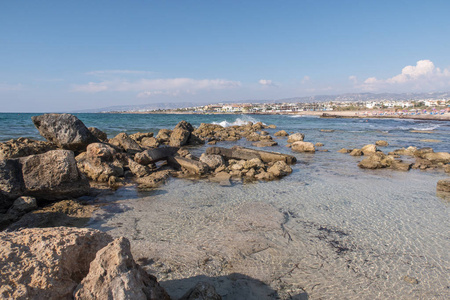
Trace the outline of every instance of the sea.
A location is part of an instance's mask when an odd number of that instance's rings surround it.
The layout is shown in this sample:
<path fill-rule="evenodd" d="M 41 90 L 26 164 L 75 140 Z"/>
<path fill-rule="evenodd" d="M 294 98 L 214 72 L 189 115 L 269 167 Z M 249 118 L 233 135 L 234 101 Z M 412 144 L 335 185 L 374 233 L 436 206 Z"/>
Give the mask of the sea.
<path fill-rule="evenodd" d="M 100 205 L 87 226 L 110 233 L 114 237 L 125 236 L 130 240 L 134 258 L 149 272 L 154 275 L 174 299 L 178 298 L 199 281 L 209 282 L 224 299 L 450 299 L 450 200 L 436 193 L 437 180 L 450 178 L 442 169 L 398 171 L 388 169 L 372 170 L 360 169 L 357 165 L 362 158 L 336 152 L 342 148 L 354 149 L 384 139 L 390 145 L 378 148 L 385 153 L 408 146 L 431 147 L 437 152 L 450 152 L 450 122 L 395 119 L 325 119 L 314 116 L 284 115 L 193 115 L 148 114 L 74 114 L 89 127 L 97 127 L 112 137 L 120 133 L 155 132 L 163 128 L 172 129 L 179 121 L 185 120 L 195 126 L 205 122 L 228 126 L 259 122 L 276 125 L 277 129 L 266 129 L 272 134 L 279 130 L 305 133 L 305 141 L 325 144 L 314 154 L 294 153 L 286 146 L 286 138 L 274 138 L 280 145 L 263 149 L 296 155 L 297 161 L 292 174 L 276 181 L 247 183 L 236 181 L 230 186 L 222 186 L 204 179 L 189 179 L 171 178 L 165 185 L 153 190 L 141 190 L 132 183 L 113 191 L 101 194 L 88 201 Z M 0 114 L 0 141 L 23 137 L 42 140 L 30 117 L 35 114 Z M 216 146 L 229 147 L 236 145 L 253 147 L 251 143 L 243 139 L 237 142 L 219 142 Z M 209 145 L 188 148 L 195 155 L 200 156 Z M 412 158 L 402 157 L 407 162 Z"/>

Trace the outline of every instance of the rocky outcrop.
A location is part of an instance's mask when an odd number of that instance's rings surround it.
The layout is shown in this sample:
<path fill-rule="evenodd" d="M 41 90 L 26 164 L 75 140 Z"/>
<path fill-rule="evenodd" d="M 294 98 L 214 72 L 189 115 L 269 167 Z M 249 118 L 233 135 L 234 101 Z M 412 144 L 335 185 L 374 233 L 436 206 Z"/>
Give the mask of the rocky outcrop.
<path fill-rule="evenodd" d="M 33 122 L 40 134 L 50 142 L 55 144 L 59 147 L 64 149 L 76 151 L 83 151 L 91 143 L 98 142 L 98 140 L 84 124 L 84 123 L 74 116 L 70 114 L 46 114 L 42 115 L 32 117 Z"/>
<path fill-rule="evenodd" d="M 159 171 L 152 172 L 150 175 L 135 179 L 139 184 L 139 188 L 144 189 L 151 189 L 156 188 L 164 184 L 169 177 L 170 173 L 170 171 L 166 170 L 157 170 Z"/>
<path fill-rule="evenodd" d="M 433 152 L 429 153 L 426 153 L 422 155 L 423 158 L 428 160 L 432 162 L 434 164 L 442 163 L 445 164 L 450 163 L 450 153 L 444 152 Z"/>
<path fill-rule="evenodd" d="M 13 222 L 17 220 L 28 212 L 33 210 L 37 208 L 37 203 L 34 197 L 23 196 L 18 198 L 14 201 L 12 205 L 5 214 L 0 213 L 0 230 L 2 230 L 8 225 Z"/>
<path fill-rule="evenodd" d="M 8 159 L 13 158 L 17 158 L 31 155 L 44 153 L 51 150 L 55 150 L 57 147 L 52 143 L 42 141 L 38 141 L 26 138 L 21 137 L 21 138 L 10 140 L 6 142 L 0 144 L 0 160 Z"/>
<path fill-rule="evenodd" d="M 133 175 L 137 176 L 138 177 L 143 177 L 148 175 L 152 172 L 152 168 L 137 163 L 133 160 L 129 158 L 128 161 L 128 167 Z"/>
<path fill-rule="evenodd" d="M 131 253 L 129 241 L 126 238 L 122 237 L 115 240 L 99 251 L 90 265 L 89 272 L 76 289 L 74 293 L 74 299 L 80 300 L 101 299 L 128 299 L 132 300 L 139 299 L 162 300 L 169 300 L 170 298 L 163 288 L 160 286 L 155 277 L 148 274 L 135 262 Z"/>
<path fill-rule="evenodd" d="M 297 141 L 292 144 L 291 149 L 296 152 L 304 152 L 313 153 L 315 152 L 315 148 L 314 144 L 309 142 Z"/>
<path fill-rule="evenodd" d="M 378 150 L 376 146 L 377 145 L 372 144 L 368 144 L 361 148 L 361 152 L 362 150 L 363 155 L 371 155 L 377 152 Z"/>
<path fill-rule="evenodd" d="M 0 231 L 0 296 L 5 299 L 72 299 L 73 291 L 88 273 L 90 264 L 94 259 L 97 252 L 113 240 L 105 233 L 91 229 L 79 229 L 63 227 L 56 228 L 34 229 L 25 229 L 8 233 Z"/>
<path fill-rule="evenodd" d="M 137 142 L 125 133 L 119 133 L 117 136 L 109 140 L 109 143 L 122 149 L 126 152 L 132 154 L 134 154 L 142 151 L 142 149 Z"/>
<path fill-rule="evenodd" d="M 277 161 L 269 168 L 267 170 L 268 173 L 272 173 L 275 177 L 282 177 L 292 173 L 292 168 L 283 161 Z"/>
<path fill-rule="evenodd" d="M 68 150 L 53 150 L 42 154 L 29 156 L 21 158 L 0 161 L 0 187 L 1 191 L 8 199 L 15 199 L 20 196 L 24 195 L 49 200 L 56 200 L 68 197 L 78 197 L 87 194 L 90 188 L 88 180 L 79 172 L 74 156 L 73 152 Z"/>
<path fill-rule="evenodd" d="M 180 147 L 186 144 L 187 144 L 188 141 L 191 134 L 194 130 L 193 126 L 189 123 L 185 121 L 180 121 L 176 126 L 172 132 L 169 139 L 169 145 L 173 147 Z"/>
<path fill-rule="evenodd" d="M 292 143 L 300 141 L 303 141 L 305 136 L 304 134 L 300 133 L 295 133 L 293 134 L 288 136 L 288 140 L 287 141 L 288 143 Z"/>
<path fill-rule="evenodd" d="M 98 140 L 102 142 L 106 142 L 108 140 L 107 135 L 106 133 L 95 127 L 88 127 L 88 129 Z"/>

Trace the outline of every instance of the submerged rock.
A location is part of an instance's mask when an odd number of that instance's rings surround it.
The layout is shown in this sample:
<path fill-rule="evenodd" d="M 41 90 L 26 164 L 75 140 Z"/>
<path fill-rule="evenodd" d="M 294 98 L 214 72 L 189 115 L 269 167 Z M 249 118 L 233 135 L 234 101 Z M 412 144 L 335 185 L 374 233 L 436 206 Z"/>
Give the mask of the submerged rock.
<path fill-rule="evenodd" d="M 45 115 L 33 116 L 32 120 L 41 135 L 49 141 L 64 149 L 76 151 L 83 151 L 91 143 L 98 142 L 98 140 L 84 124 L 84 123 L 74 116 L 70 114 L 43 114 Z"/>

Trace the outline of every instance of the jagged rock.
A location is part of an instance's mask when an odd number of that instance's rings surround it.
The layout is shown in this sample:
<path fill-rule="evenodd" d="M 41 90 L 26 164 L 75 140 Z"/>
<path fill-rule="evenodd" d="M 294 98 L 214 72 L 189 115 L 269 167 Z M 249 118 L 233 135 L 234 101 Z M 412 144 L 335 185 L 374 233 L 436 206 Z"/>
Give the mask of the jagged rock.
<path fill-rule="evenodd" d="M 378 146 L 387 146 L 389 145 L 387 141 L 381 140 L 379 140 L 375 142 L 375 145 Z"/>
<path fill-rule="evenodd" d="M 164 144 L 169 142 L 172 131 L 167 129 L 160 129 L 156 137 L 159 143 Z"/>
<path fill-rule="evenodd" d="M 14 199 L 22 195 L 35 197 L 48 200 L 53 200 L 62 199 L 68 197 L 78 197 L 89 193 L 89 182 L 79 171 L 72 151 L 66 150 L 52 150 L 43 154 L 33 155 L 25 157 L 0 161 L 0 188 L 3 194 L 9 198 Z"/>
<path fill-rule="evenodd" d="M 250 160 L 245 161 L 243 166 L 245 169 L 258 168 L 262 168 L 264 167 L 264 163 L 259 158 L 255 158 Z"/>
<path fill-rule="evenodd" d="M 138 177 L 143 177 L 148 175 L 151 173 L 151 169 L 147 166 L 142 165 L 137 163 L 131 159 L 129 157 L 128 162 L 128 166 L 132 174 L 133 174 Z"/>
<path fill-rule="evenodd" d="M 260 158 L 263 162 L 267 162 L 284 161 L 289 164 L 292 164 L 296 162 L 296 158 L 294 156 L 275 152 L 271 152 L 259 150 L 252 149 L 236 146 L 235 146 L 230 149 L 219 147 L 211 147 L 206 149 L 206 154 L 217 154 L 229 159 L 249 160 L 255 158 Z"/>
<path fill-rule="evenodd" d="M 339 150 L 336 152 L 347 154 L 345 153 L 350 153 L 354 150 L 350 149 L 343 148 Z"/>
<path fill-rule="evenodd" d="M 296 152 L 306 152 L 313 153 L 315 152 L 315 148 L 313 143 L 300 141 L 298 141 L 293 143 L 291 149 Z"/>
<path fill-rule="evenodd" d="M 168 159 L 169 164 L 177 168 L 183 168 L 187 170 L 191 173 L 199 175 L 205 174 L 208 170 L 208 166 L 202 162 L 191 159 L 186 158 L 177 156 L 173 156 Z"/>
<path fill-rule="evenodd" d="M 111 237 L 105 233 L 91 229 L 80 229 L 61 227 L 55 228 L 35 229 L 27 229 L 11 232 L 0 232 L 0 288 L 0 296 L 5 299 L 47 299 L 52 300 L 71 299 L 75 288 L 88 273 L 90 264 L 97 252 L 111 242 Z"/>
<path fill-rule="evenodd" d="M 363 152 L 359 149 L 353 149 L 350 153 L 351 156 L 362 156 L 363 154 Z"/>
<path fill-rule="evenodd" d="M 249 136 L 248 134 L 246 138 L 248 141 L 255 142 L 260 140 L 260 135 L 258 134 L 259 133 L 253 132 L 249 134 Z"/>
<path fill-rule="evenodd" d="M 429 168 L 433 168 L 433 163 L 430 161 L 426 159 L 418 158 L 416 158 L 416 160 L 412 167 L 414 169 L 419 169 L 424 170 Z"/>
<path fill-rule="evenodd" d="M 92 143 L 87 147 L 86 152 L 87 157 L 92 160 L 97 160 L 101 162 L 112 162 L 114 159 L 117 153 L 115 149 L 109 145 L 102 143 Z"/>
<path fill-rule="evenodd" d="M 283 161 L 277 161 L 279 162 L 275 162 L 270 168 L 268 168 L 267 172 L 272 174 L 276 177 L 280 177 L 285 176 L 291 173 L 292 173 L 292 168 L 289 166 Z"/>
<path fill-rule="evenodd" d="M 142 149 L 137 142 L 125 133 L 119 133 L 117 136 L 109 140 L 109 143 L 115 146 L 119 147 L 128 153 L 134 154 L 139 152 L 143 150 Z"/>
<path fill-rule="evenodd" d="M 23 196 L 16 199 L 13 204 L 9 209 L 6 214 L 0 214 L 0 230 L 1 230 L 12 222 L 17 220 L 28 212 L 33 210 L 37 208 L 37 203 L 34 197 Z"/>
<path fill-rule="evenodd" d="M 141 143 L 143 139 L 148 138 L 152 138 L 154 136 L 153 132 L 148 132 L 144 133 L 138 132 L 137 133 L 129 135 L 129 137 L 136 141 L 139 145 Z"/>
<path fill-rule="evenodd" d="M 156 188 L 164 184 L 169 177 L 170 173 L 168 170 L 160 170 L 154 172 L 149 175 L 144 177 L 138 178 L 136 180 L 139 184 L 139 188 L 148 189 Z"/>
<path fill-rule="evenodd" d="M 392 163 L 394 160 L 394 158 L 390 156 L 386 156 L 386 155 L 380 152 L 376 153 L 374 153 L 361 161 L 358 165 L 360 168 L 367 169 L 374 169 L 385 168 L 390 167 Z"/>
<path fill-rule="evenodd" d="M 303 141 L 305 136 L 304 134 L 300 133 L 295 133 L 293 134 L 288 136 L 288 140 L 287 141 L 288 143 L 292 143 L 300 141 Z"/>
<path fill-rule="evenodd" d="M 273 141 L 260 141 L 258 142 L 252 143 L 253 146 L 258 147 L 268 147 L 277 146 L 278 144 L 277 142 Z"/>
<path fill-rule="evenodd" d="M 368 144 L 361 148 L 361 150 L 364 156 L 365 155 L 371 155 L 379 150 L 375 147 L 377 146 L 373 144 Z"/>
<path fill-rule="evenodd" d="M 444 152 L 433 152 L 429 153 L 426 153 L 422 155 L 423 158 L 428 160 L 432 162 L 434 164 L 443 163 L 445 164 L 450 163 L 450 153 Z"/>
<path fill-rule="evenodd" d="M 91 143 L 98 142 L 98 140 L 78 118 L 70 114 L 43 114 L 45 115 L 33 116 L 31 119 L 41 135 L 49 141 L 64 149 L 76 151 L 83 151 Z"/>
<path fill-rule="evenodd" d="M 394 160 L 391 163 L 390 168 L 395 169 L 393 170 L 405 171 L 409 171 L 411 169 L 412 165 L 412 163 L 408 163 L 400 161 Z"/>
<path fill-rule="evenodd" d="M 437 184 L 437 191 L 445 192 L 449 192 L 450 194 L 450 179 L 442 179 L 444 180 L 439 180 Z"/>
<path fill-rule="evenodd" d="M 163 160 L 167 160 L 167 158 L 173 156 L 180 149 L 176 147 L 161 147 L 163 148 L 149 149 L 144 151 L 136 154 L 134 158 L 134 160 L 138 163 L 142 165 L 148 165 L 148 164 Z"/>
<path fill-rule="evenodd" d="M 424 155 L 428 153 L 432 153 L 434 152 L 432 148 L 430 147 L 423 147 L 425 148 L 416 149 L 418 150 L 414 151 L 413 155 L 417 157 L 424 158 Z"/>
<path fill-rule="evenodd" d="M 255 175 L 255 178 L 259 180 L 262 180 L 269 181 L 274 179 L 274 175 L 271 173 L 265 171 L 261 171 L 260 173 Z"/>
<path fill-rule="evenodd" d="M 107 134 L 99 129 L 94 127 L 88 127 L 88 130 L 100 141 L 105 142 L 109 139 L 107 139 Z"/>
<path fill-rule="evenodd" d="M 108 182 L 111 177 L 119 177 L 124 175 L 123 163 L 118 158 L 118 154 L 114 148 L 106 144 L 98 143 L 93 143 L 88 146 L 86 152 L 81 154 L 76 157 L 78 167 L 86 176 L 92 180 L 100 182 Z"/>
<path fill-rule="evenodd" d="M 210 169 L 214 170 L 223 165 L 225 165 L 225 161 L 222 156 L 218 155 L 210 155 L 203 153 L 200 157 L 200 162 L 205 163 Z"/>
<path fill-rule="evenodd" d="M 258 131 L 266 127 L 264 125 L 262 122 L 256 122 L 258 123 L 253 124 L 251 128 L 256 131 Z"/>
<path fill-rule="evenodd" d="M 284 130 L 282 130 L 277 132 L 273 135 L 276 136 L 284 137 L 290 135 Z"/>
<path fill-rule="evenodd" d="M 169 296 L 159 284 L 154 276 L 148 274 L 135 262 L 131 253 L 129 240 L 121 236 L 97 252 L 95 259 L 90 264 L 89 272 L 76 289 L 74 293 L 74 299 L 78 300 L 103 299 L 124 299 L 135 300 L 140 299 L 163 300 L 170 300 Z"/>
<path fill-rule="evenodd" d="M 160 143 L 158 141 L 155 137 L 146 137 L 145 139 L 144 137 L 140 143 L 140 146 L 143 148 L 155 148 L 159 147 Z"/>
<path fill-rule="evenodd" d="M 0 143 L 0 160 L 22 157 L 31 155 L 44 153 L 51 150 L 55 150 L 57 146 L 52 143 L 42 141 L 38 141 L 22 137 L 17 139 L 13 139 L 3 143 Z"/>
<path fill-rule="evenodd" d="M 411 146 L 407 148 L 397 149 L 391 152 L 389 152 L 389 155 L 398 155 L 413 156 L 417 148 Z"/>
<path fill-rule="evenodd" d="M 169 143 L 170 146 L 175 147 L 180 147 L 186 144 L 190 136 L 191 132 L 183 128 L 175 128 L 170 136 Z"/>
<path fill-rule="evenodd" d="M 267 128 L 271 129 L 275 129 L 278 127 L 276 125 L 272 124 L 271 124 L 267 126 Z"/>
<path fill-rule="evenodd" d="M 195 286 L 185 293 L 179 300 L 221 300 L 222 298 L 216 291 L 214 287 L 210 284 L 205 282 L 198 282 Z"/>

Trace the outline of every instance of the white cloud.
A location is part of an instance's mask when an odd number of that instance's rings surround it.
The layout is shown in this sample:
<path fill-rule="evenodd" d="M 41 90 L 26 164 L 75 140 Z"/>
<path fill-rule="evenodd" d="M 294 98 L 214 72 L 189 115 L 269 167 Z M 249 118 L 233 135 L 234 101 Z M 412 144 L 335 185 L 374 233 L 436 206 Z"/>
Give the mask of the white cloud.
<path fill-rule="evenodd" d="M 310 77 L 308 76 L 304 76 L 302 80 L 301 81 L 302 84 L 304 84 L 310 81 Z"/>
<path fill-rule="evenodd" d="M 358 81 L 357 77 L 353 75 L 351 75 L 351 77 L 350 75 L 348 79 L 353 83 L 356 84 Z"/>
<path fill-rule="evenodd" d="M 410 65 L 403 68 L 401 73 L 390 78 L 384 79 L 378 79 L 375 77 L 368 77 L 360 87 L 365 90 L 375 91 L 378 90 L 386 90 L 405 89 L 417 91 L 437 90 L 441 89 L 446 90 L 450 89 L 450 71 L 447 69 L 442 70 L 434 65 L 433 61 L 427 60 L 419 60 L 414 67 Z"/>
<path fill-rule="evenodd" d="M 0 83 L 0 92 L 4 92 L 15 91 L 23 90 L 23 85 L 21 84 L 14 84 Z"/>
<path fill-rule="evenodd" d="M 113 75 L 146 75 L 153 74 L 155 73 L 150 71 L 134 70 L 98 70 L 96 71 L 92 71 L 85 73 L 88 75 L 98 76 Z"/>
<path fill-rule="evenodd" d="M 184 93 L 194 94 L 199 91 L 206 90 L 217 90 L 234 88 L 241 86 L 241 82 L 221 79 L 203 79 L 199 80 L 190 78 L 171 78 L 167 79 L 140 79 L 135 81 L 123 80 L 106 80 L 99 82 L 90 82 L 87 84 L 73 86 L 72 91 L 77 92 L 82 92 L 93 93 L 106 91 L 119 92 L 139 92 L 138 97 L 147 97 L 155 95 L 176 95 Z"/>
<path fill-rule="evenodd" d="M 271 80 L 265 79 L 261 79 L 257 82 L 261 85 L 266 86 L 275 86 L 275 83 Z"/>

